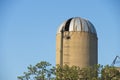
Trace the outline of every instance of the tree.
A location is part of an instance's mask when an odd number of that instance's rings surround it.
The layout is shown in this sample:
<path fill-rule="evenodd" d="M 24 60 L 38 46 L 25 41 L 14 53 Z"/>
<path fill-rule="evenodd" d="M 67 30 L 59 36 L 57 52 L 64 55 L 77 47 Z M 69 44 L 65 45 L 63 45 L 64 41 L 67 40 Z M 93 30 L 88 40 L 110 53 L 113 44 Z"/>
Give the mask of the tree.
<path fill-rule="evenodd" d="M 101 79 L 104 80 L 120 80 L 120 73 L 116 68 L 112 66 L 107 65 L 102 69 L 101 74 Z"/>
<path fill-rule="evenodd" d="M 82 80 L 99 80 L 98 73 L 99 75 L 101 66 L 99 65 L 93 65 L 95 66 L 90 66 L 83 68 L 80 69 L 80 67 L 78 71 L 79 78 L 77 79 Z"/>
<path fill-rule="evenodd" d="M 60 66 L 61 65 L 56 65 L 56 67 L 52 67 L 51 64 L 45 61 L 42 61 L 38 63 L 34 66 L 30 65 L 27 67 L 28 71 L 23 73 L 25 75 L 21 76 L 18 76 L 18 79 L 21 80 L 120 80 L 120 72 L 116 69 L 117 68 L 112 66 L 106 65 L 107 66 L 96 65 L 83 68 L 81 68 L 78 66 L 70 66 L 66 65 Z"/>
<path fill-rule="evenodd" d="M 54 72 L 52 71 L 54 71 L 54 67 L 50 69 L 49 66 L 50 68 L 51 64 L 45 61 L 42 61 L 38 63 L 34 66 L 31 65 L 27 67 L 28 71 L 29 72 L 24 72 L 24 75 L 22 76 L 18 76 L 18 79 L 21 80 L 32 80 L 30 79 L 35 80 L 48 80 L 52 79 L 51 76 L 52 76 Z"/>
<path fill-rule="evenodd" d="M 70 67 L 67 65 L 62 66 L 58 65 L 56 67 L 56 80 L 77 80 L 79 77 L 78 73 L 80 69 L 79 67 L 75 66 Z"/>

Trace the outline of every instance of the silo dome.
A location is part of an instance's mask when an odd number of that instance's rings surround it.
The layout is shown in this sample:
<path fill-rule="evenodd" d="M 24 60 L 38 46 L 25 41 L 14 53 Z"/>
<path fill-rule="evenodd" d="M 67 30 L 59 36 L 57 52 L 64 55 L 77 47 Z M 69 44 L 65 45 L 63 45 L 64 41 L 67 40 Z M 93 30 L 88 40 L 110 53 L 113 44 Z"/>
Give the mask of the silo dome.
<path fill-rule="evenodd" d="M 92 33 L 97 35 L 96 31 L 92 23 L 88 20 L 78 17 L 73 17 L 75 18 L 71 18 L 61 24 L 57 32 L 58 33 L 60 33 L 62 29 L 65 31 L 78 31 L 83 32 L 81 31 L 86 32 Z"/>

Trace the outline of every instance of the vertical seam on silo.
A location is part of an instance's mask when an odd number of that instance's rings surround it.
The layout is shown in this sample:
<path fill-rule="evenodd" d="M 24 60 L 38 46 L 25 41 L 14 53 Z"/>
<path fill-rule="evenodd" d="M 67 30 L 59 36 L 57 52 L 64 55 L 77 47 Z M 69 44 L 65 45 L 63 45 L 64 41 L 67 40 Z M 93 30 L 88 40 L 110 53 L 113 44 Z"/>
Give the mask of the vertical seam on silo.
<path fill-rule="evenodd" d="M 80 33 L 81 35 L 82 29 L 82 22 L 80 17 L 79 21 L 80 19 L 80 29 L 81 27 Z"/>
<path fill-rule="evenodd" d="M 81 24 L 80 23 L 81 27 L 81 32 L 82 30 L 82 23 L 81 18 L 79 19 Z"/>
<path fill-rule="evenodd" d="M 73 19 L 74 23 L 73 21 L 73 31 L 75 31 L 74 26 L 75 28 L 75 19 Z"/>
<path fill-rule="evenodd" d="M 88 32 L 92 33 L 91 32 L 91 29 L 88 23 L 88 20 L 86 20 L 86 22 L 88 26 Z"/>

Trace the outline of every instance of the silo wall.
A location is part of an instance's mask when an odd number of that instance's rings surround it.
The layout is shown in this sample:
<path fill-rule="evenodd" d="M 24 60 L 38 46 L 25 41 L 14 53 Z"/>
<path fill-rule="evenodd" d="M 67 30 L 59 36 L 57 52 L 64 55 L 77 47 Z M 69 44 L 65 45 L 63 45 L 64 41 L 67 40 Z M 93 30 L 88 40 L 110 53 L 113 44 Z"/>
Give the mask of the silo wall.
<path fill-rule="evenodd" d="M 81 68 L 94 65 L 95 64 L 97 64 L 98 60 L 98 49 L 97 51 L 98 45 L 97 36 L 95 34 L 87 32 L 77 31 L 78 32 L 71 31 L 73 32 L 64 32 L 63 41 L 63 57 L 62 55 L 63 59 L 62 57 L 63 61 L 63 65 L 68 64 L 66 65 L 73 66 L 73 65 L 77 66 L 81 67 Z M 56 64 L 60 64 L 60 59 L 61 61 L 60 56 L 61 40 L 61 33 L 58 33 L 56 36 Z M 70 38 L 67 38 L 68 37 Z"/>

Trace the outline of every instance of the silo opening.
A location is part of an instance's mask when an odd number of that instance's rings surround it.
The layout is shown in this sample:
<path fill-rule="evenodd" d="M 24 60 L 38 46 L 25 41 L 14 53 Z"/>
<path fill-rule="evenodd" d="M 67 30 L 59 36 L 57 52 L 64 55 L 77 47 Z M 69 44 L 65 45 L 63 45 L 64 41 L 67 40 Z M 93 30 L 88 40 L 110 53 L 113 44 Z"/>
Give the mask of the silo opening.
<path fill-rule="evenodd" d="M 71 19 L 67 20 L 67 22 L 66 22 L 64 30 L 66 31 L 70 31 L 69 30 L 70 23 L 73 18 L 69 18 Z"/>

